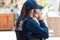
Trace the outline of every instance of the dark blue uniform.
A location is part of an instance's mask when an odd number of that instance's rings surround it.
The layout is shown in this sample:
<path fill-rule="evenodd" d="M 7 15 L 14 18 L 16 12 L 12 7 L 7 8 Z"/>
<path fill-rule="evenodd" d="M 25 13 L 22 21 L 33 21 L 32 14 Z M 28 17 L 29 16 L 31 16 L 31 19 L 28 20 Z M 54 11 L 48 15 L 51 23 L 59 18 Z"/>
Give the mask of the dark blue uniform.
<path fill-rule="evenodd" d="M 39 39 L 40 40 L 41 39 L 42 40 L 43 37 L 44 39 L 48 38 L 49 34 L 48 33 L 48 29 L 46 25 L 43 20 L 40 20 L 38 24 L 37 21 L 33 19 L 28 15 L 26 15 L 25 17 L 24 15 L 23 22 L 24 20 L 22 28 L 24 30 L 22 31 L 17 32 L 17 37 L 18 35 L 20 39 L 23 40 L 32 40 Z"/>

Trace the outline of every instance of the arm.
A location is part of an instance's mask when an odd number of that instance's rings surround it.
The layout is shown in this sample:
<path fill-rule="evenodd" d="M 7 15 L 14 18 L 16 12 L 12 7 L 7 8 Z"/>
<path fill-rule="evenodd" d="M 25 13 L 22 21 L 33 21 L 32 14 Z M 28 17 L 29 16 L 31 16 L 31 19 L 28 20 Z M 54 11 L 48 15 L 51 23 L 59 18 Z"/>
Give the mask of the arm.
<path fill-rule="evenodd" d="M 39 22 L 42 27 L 47 27 L 43 20 L 40 20 Z"/>
<path fill-rule="evenodd" d="M 45 36 L 47 38 L 48 33 L 46 33 L 46 31 L 43 27 L 42 29 L 42 25 L 41 27 L 35 20 L 31 20 L 26 23 L 26 24 L 29 30 L 30 30 L 34 33 L 38 35 L 39 35 L 39 36 L 44 38 Z"/>

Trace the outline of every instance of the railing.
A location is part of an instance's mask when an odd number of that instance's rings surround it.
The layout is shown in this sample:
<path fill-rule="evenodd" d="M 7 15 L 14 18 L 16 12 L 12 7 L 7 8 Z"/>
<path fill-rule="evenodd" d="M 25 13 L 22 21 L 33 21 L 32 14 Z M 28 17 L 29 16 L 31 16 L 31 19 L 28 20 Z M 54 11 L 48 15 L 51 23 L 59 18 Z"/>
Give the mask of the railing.
<path fill-rule="evenodd" d="M 4 13 L 2 14 L 0 14 L 0 30 L 12 30 L 14 26 L 14 21 L 15 15 L 13 13 L 9 14 L 8 12 L 8 14 Z"/>
<path fill-rule="evenodd" d="M 60 17 L 49 17 L 45 20 L 47 20 L 47 24 L 49 29 L 50 31 L 50 29 L 54 31 L 54 36 L 59 37 L 60 37 Z"/>

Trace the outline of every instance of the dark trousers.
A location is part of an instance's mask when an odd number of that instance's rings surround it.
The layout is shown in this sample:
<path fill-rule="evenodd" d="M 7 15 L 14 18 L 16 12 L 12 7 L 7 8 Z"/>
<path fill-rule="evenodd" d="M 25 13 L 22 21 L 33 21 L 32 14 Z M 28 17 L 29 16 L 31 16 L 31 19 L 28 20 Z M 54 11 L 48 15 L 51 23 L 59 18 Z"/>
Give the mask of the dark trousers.
<path fill-rule="evenodd" d="M 41 38 L 37 38 L 30 36 L 26 35 L 21 31 L 16 31 L 17 40 L 46 40 Z"/>

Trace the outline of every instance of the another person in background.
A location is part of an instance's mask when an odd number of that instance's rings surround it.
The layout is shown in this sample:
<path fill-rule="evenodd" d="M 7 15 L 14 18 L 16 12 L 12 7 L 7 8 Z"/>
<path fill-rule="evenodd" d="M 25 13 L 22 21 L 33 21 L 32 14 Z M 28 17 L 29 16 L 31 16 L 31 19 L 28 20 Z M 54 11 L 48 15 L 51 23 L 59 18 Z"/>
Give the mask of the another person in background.
<path fill-rule="evenodd" d="M 20 38 L 19 36 L 20 39 L 18 40 L 46 40 L 44 39 L 48 38 L 48 29 L 42 18 L 42 14 L 41 9 L 42 11 L 43 7 L 38 5 L 35 1 L 26 1 L 24 4 L 22 9 L 23 9 L 21 12 L 20 18 L 19 16 L 17 23 L 16 22 L 16 27 L 17 31 L 19 27 L 22 27 L 23 31 L 22 29 L 22 33 L 20 33 Z M 18 32 L 17 35 L 19 35 Z"/>
<path fill-rule="evenodd" d="M 16 5 L 15 10 L 14 8 L 14 12 L 15 14 L 17 20 L 20 15 L 20 11 L 18 7 L 17 6 L 19 5 Z"/>

